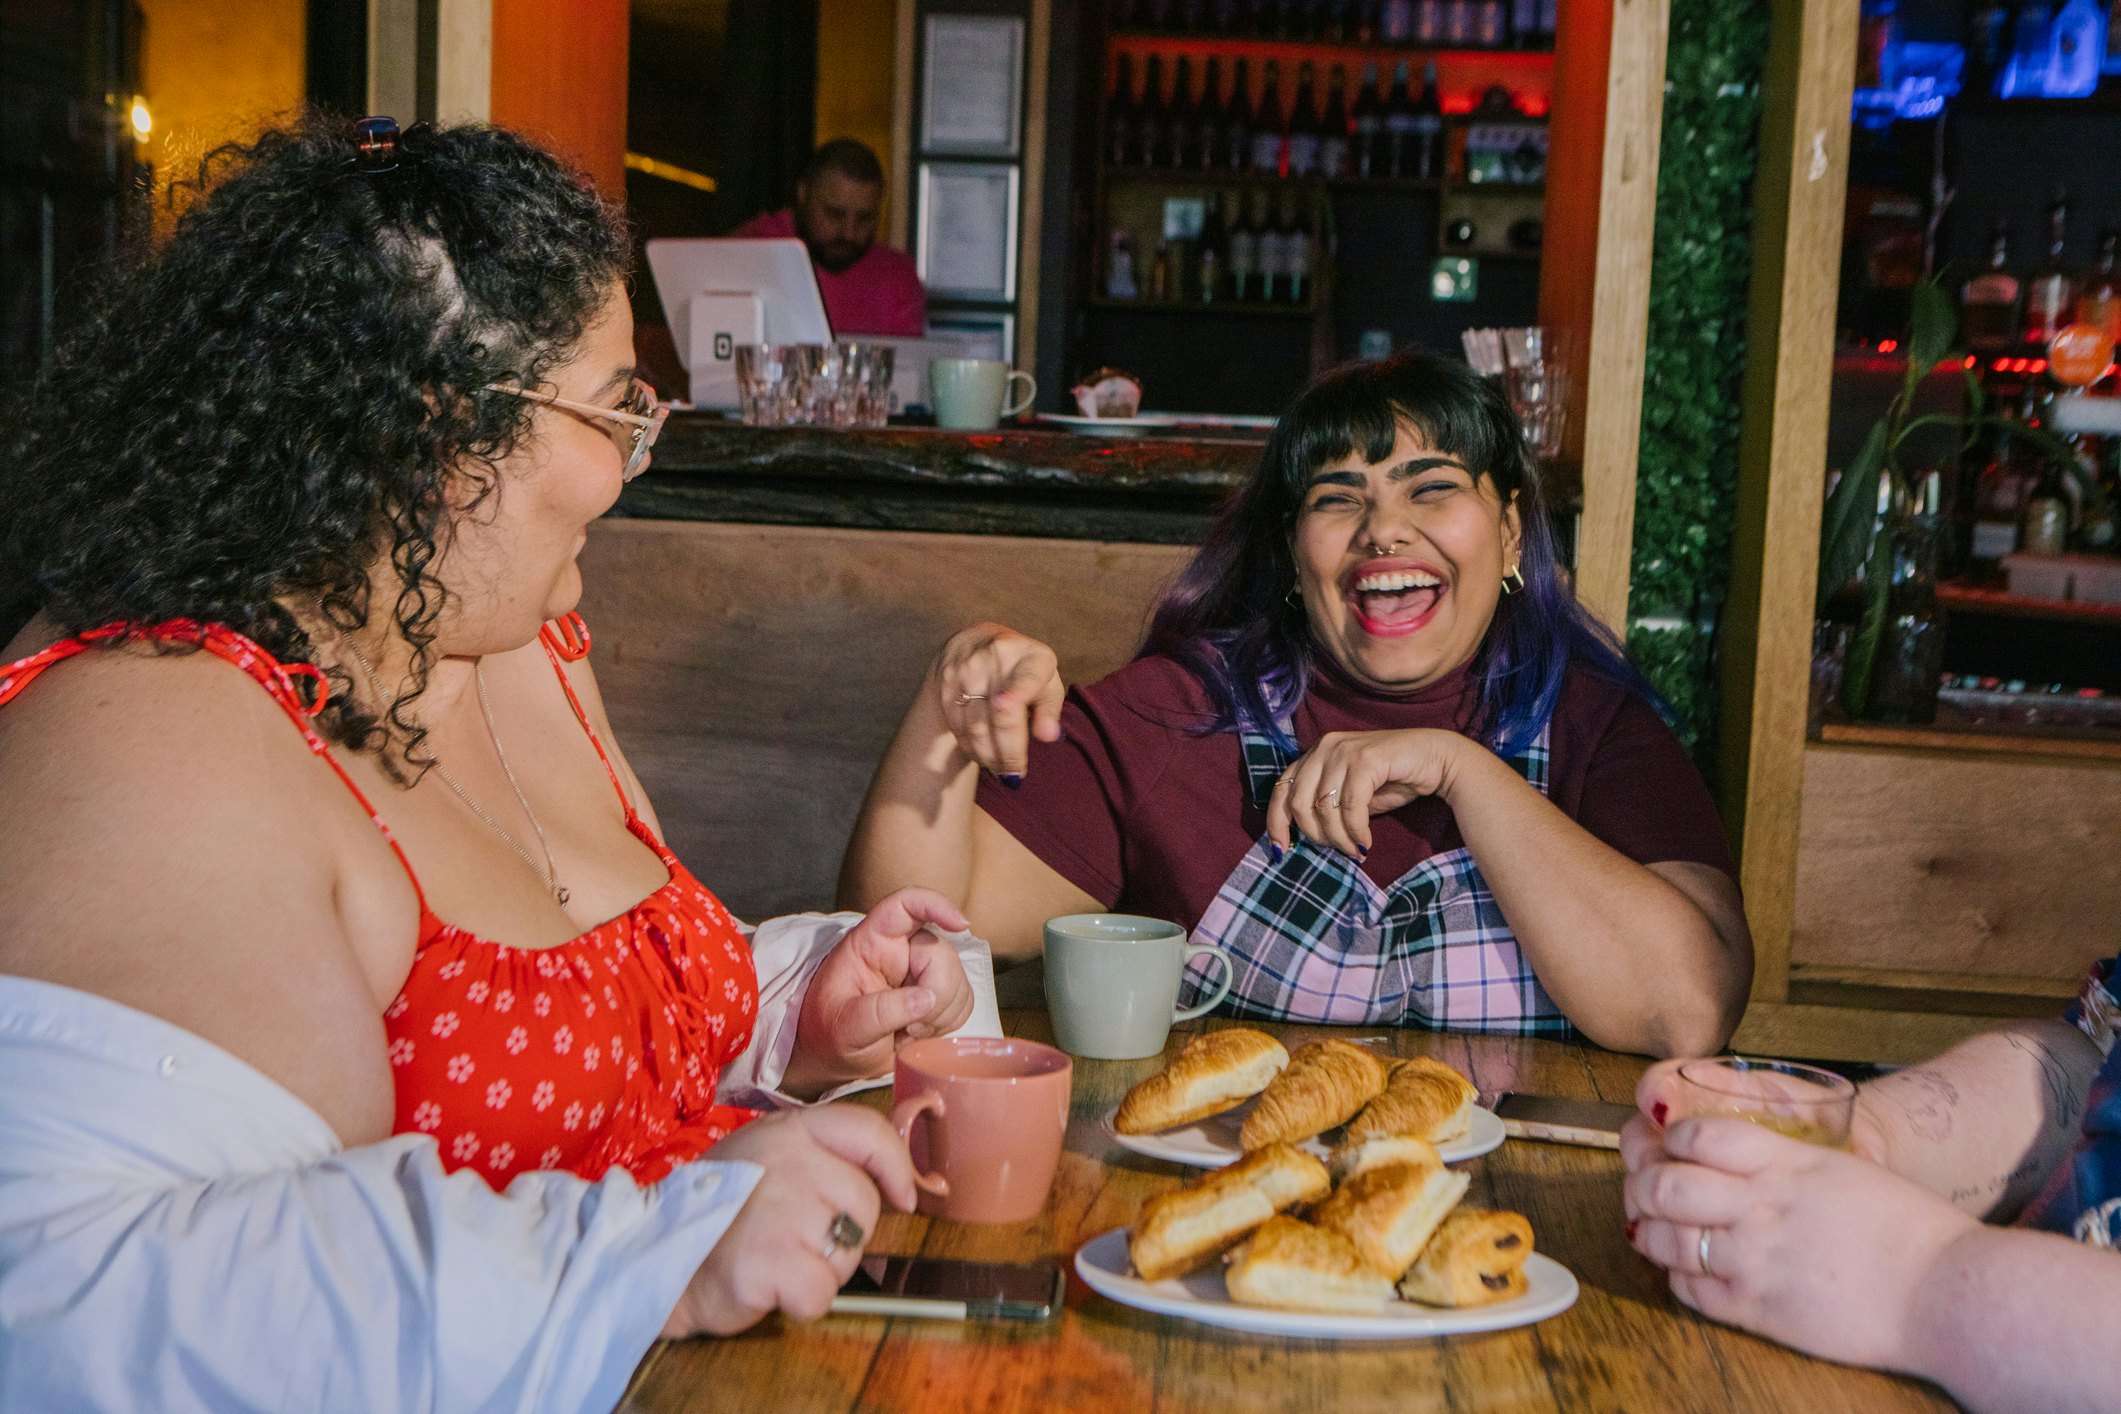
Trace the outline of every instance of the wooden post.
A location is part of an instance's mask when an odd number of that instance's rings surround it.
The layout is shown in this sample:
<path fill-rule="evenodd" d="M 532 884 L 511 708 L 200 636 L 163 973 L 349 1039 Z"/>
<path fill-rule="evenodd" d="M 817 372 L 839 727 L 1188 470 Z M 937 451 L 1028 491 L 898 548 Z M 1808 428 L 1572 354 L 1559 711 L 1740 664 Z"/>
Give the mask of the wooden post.
<path fill-rule="evenodd" d="M 1741 878 L 1756 950 L 1754 1001 L 1781 1003 L 1788 995 L 1819 529 L 1824 494 L 1826 437 L 1848 157 L 1858 0 L 1778 0 L 1774 8 L 1755 194 L 1756 233 L 1732 588 L 1722 651 L 1723 761 L 1727 822 L 1741 842 Z"/>

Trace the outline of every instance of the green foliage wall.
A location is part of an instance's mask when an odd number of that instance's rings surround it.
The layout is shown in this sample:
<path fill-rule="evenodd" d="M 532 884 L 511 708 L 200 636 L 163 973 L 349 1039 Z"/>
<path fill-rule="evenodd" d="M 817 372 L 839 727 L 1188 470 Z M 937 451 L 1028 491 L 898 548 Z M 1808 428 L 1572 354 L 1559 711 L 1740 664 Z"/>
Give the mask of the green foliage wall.
<path fill-rule="evenodd" d="M 1760 79 L 1768 42 L 1768 0 L 1672 0 L 1657 206 L 1630 598 L 1629 647 L 1679 715 L 1682 735 L 1704 764 L 1713 759 L 1712 644 L 1728 590 L 1737 476 L 1740 390 L 1746 358 L 1745 321 L 1751 265 L 1752 183 L 1757 155 Z"/>

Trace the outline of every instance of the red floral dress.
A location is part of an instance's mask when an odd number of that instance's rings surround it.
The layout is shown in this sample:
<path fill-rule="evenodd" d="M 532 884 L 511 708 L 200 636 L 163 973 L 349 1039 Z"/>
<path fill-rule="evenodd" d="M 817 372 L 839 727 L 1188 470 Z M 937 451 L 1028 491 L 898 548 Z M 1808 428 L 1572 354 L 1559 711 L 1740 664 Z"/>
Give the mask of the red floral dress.
<path fill-rule="evenodd" d="M 549 624 L 540 638 L 573 710 L 620 794 L 628 829 L 664 861 L 669 881 L 627 912 L 565 943 L 546 949 L 516 948 L 481 938 L 435 917 L 403 851 L 376 810 L 309 724 L 324 701 L 323 677 L 310 664 L 281 664 L 257 644 L 223 625 L 177 620 L 151 626 L 116 624 L 85 633 L 0 669 L 1 706 L 46 668 L 98 643 L 124 638 L 193 643 L 245 670 L 270 693 L 370 815 L 412 880 L 421 910 L 417 951 L 407 980 L 384 1014 L 396 1091 L 395 1131 L 433 1134 L 447 1168 L 471 1168 L 498 1188 L 526 1169 L 564 1169 L 594 1180 L 616 1165 L 644 1184 L 658 1181 L 676 1164 L 698 1157 L 755 1112 L 713 1102 L 719 1075 L 749 1044 L 756 1018 L 758 988 L 747 941 L 728 911 L 674 857 L 634 811 L 560 664 L 587 652 L 587 632 L 572 614 L 559 628 Z"/>

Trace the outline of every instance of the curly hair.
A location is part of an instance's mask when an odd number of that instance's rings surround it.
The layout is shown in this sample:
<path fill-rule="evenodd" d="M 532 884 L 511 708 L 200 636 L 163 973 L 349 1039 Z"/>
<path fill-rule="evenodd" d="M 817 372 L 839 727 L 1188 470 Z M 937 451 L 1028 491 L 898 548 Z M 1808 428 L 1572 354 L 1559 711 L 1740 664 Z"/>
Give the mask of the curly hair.
<path fill-rule="evenodd" d="M 623 220 L 571 166 L 513 133 L 477 124 L 406 132 L 396 171 L 359 172 L 350 124 L 316 113 L 208 155 L 182 192 L 184 208 L 167 239 L 110 271 L 55 351 L 47 373 L 17 400 L 0 440 L 0 592 L 73 634 L 114 620 L 148 624 L 179 618 L 229 625 L 285 661 L 313 661 L 312 639 L 282 601 L 314 598 L 342 630 L 369 623 L 370 570 L 386 555 L 400 588 L 388 611 L 414 653 L 408 687 L 380 716 L 363 708 L 337 670 L 319 729 L 350 749 L 383 752 L 387 769 L 421 765 L 422 730 L 408 711 L 429 680 L 435 623 L 448 598 L 432 569 L 454 526 L 451 501 L 475 506 L 494 489 L 494 465 L 525 431 L 534 404 L 515 397 L 472 396 L 490 382 L 535 387 L 570 353 L 626 272 L 631 246 Z"/>

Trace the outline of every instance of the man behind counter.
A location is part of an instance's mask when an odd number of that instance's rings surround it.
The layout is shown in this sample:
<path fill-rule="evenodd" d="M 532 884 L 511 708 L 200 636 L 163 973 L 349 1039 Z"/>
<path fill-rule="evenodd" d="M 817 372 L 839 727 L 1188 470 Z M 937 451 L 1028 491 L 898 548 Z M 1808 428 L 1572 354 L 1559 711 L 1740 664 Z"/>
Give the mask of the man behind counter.
<path fill-rule="evenodd" d="M 921 337 L 925 331 L 925 293 L 913 261 L 904 253 L 875 243 L 884 189 L 884 172 L 878 157 L 860 141 L 842 137 L 823 144 L 812 154 L 796 184 L 793 207 L 753 218 L 733 234 L 751 238 L 801 237 L 809 252 L 834 334 Z"/>

